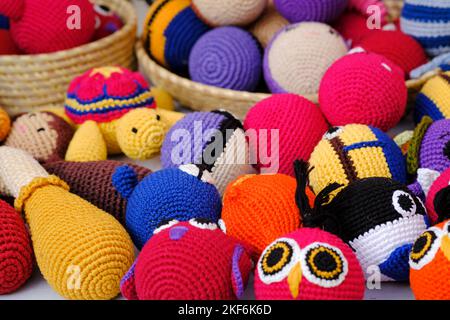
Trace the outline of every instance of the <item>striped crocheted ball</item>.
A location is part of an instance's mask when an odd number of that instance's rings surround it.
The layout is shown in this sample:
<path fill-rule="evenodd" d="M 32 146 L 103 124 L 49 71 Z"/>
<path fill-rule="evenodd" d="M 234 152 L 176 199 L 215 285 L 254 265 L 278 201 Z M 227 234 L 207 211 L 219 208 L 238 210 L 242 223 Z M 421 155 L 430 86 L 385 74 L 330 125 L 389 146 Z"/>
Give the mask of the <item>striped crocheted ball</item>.
<path fill-rule="evenodd" d="M 313 0 L 315 1 L 307 0 L 273 0 L 278 11 L 287 19 L 292 23 L 307 21 L 328 22 L 332 21 L 338 17 L 343 12 L 347 6 L 349 0 Z"/>
<path fill-rule="evenodd" d="M 267 0 L 229 0 L 225 1 L 221 0 L 192 0 L 192 6 L 197 15 L 207 24 L 214 27 L 231 25 L 244 26 L 249 24 L 258 18 L 264 9 L 267 3 Z"/>
<path fill-rule="evenodd" d="M 446 220 L 450 218 L 450 169 L 448 169 L 443 172 L 440 175 L 433 183 L 430 188 L 426 198 L 426 202 L 425 202 L 428 215 L 433 225 L 434 224 Z"/>
<path fill-rule="evenodd" d="M 170 168 L 185 164 L 193 163 L 201 166 L 211 172 L 217 188 L 222 195 L 229 183 L 242 175 L 255 172 L 249 161 L 248 146 L 243 128 L 241 122 L 228 112 L 224 111 L 213 111 L 211 112 L 195 112 L 187 115 L 175 124 L 167 134 L 162 146 L 161 153 L 161 163 L 164 168 Z"/>
<path fill-rule="evenodd" d="M 353 124 L 342 127 L 333 127 L 325 134 L 323 138 L 315 148 L 310 157 L 310 164 L 313 169 L 310 175 L 310 184 L 316 194 L 323 190 L 330 182 L 335 182 L 345 186 L 352 182 L 363 178 L 374 177 L 386 177 L 391 178 L 402 183 L 406 183 L 406 166 L 405 159 L 400 149 L 390 137 L 379 129 L 364 125 Z"/>
<path fill-rule="evenodd" d="M 249 30 L 259 41 L 261 45 L 265 48 L 269 43 L 274 36 L 278 32 L 290 23 L 282 16 L 276 10 L 273 4 L 269 3 L 265 11 L 261 17 L 251 26 Z"/>
<path fill-rule="evenodd" d="M 208 32 L 199 39 L 193 48 L 189 58 L 189 72 L 192 80 L 201 83 L 222 88 L 245 91 L 254 91 L 258 85 L 260 81 L 262 70 L 262 54 L 258 43 L 251 34 L 237 27 L 221 27 Z"/>
<path fill-rule="evenodd" d="M 297 24 L 290 25 L 281 30 L 273 39 L 265 51 L 264 66 L 264 77 L 269 88 L 272 93 L 282 93 L 287 92 L 301 94 L 316 94 L 319 87 L 320 81 L 325 73 L 332 63 L 347 53 L 347 47 L 342 37 L 332 28 L 324 24 L 313 22 L 305 22 Z"/>
<path fill-rule="evenodd" d="M 430 56 L 437 56 L 443 53 L 450 52 L 450 2 L 439 0 L 405 0 L 401 18 L 401 28 L 403 32 L 412 36 L 418 40 Z"/>
<path fill-rule="evenodd" d="M 0 55 L 10 55 L 19 54 L 20 52 L 13 40 L 10 31 L 10 25 L 9 18 L 0 14 Z"/>
<path fill-rule="evenodd" d="M 333 126 L 338 126 L 356 123 L 370 125 L 386 131 L 396 126 L 405 113 L 407 101 L 407 90 L 404 79 L 404 72 L 396 65 L 384 57 L 377 54 L 363 52 L 350 54 L 338 60 L 327 70 L 320 84 L 319 97 L 320 108 L 327 119 Z"/>
<path fill-rule="evenodd" d="M 415 113 L 415 120 L 418 124 L 424 116 L 428 116 L 435 120 L 445 119 L 450 118 L 450 72 L 445 72 L 434 77 L 427 81 L 416 98 Z"/>
<path fill-rule="evenodd" d="M 201 36 L 209 30 L 209 27 L 198 18 L 191 7 L 191 0 L 156 0 L 150 7 L 144 23 L 143 34 L 144 47 L 151 57 L 160 64 L 170 70 L 183 76 L 188 74 L 188 66 L 189 56 L 194 45 Z"/>

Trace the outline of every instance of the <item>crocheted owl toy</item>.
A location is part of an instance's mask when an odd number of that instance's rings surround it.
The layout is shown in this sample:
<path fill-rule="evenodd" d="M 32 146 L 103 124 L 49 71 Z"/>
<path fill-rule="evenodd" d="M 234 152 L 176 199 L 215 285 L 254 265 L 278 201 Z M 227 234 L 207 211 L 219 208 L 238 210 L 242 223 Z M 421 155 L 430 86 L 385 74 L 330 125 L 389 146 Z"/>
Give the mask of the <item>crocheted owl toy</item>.
<path fill-rule="evenodd" d="M 318 0 L 314 1 L 306 0 L 274 0 L 274 3 L 278 11 L 288 20 L 292 23 L 307 21 L 330 22 L 337 18 L 345 9 L 348 4 L 348 0 Z"/>
<path fill-rule="evenodd" d="M 244 246 L 237 241 L 223 233 L 215 223 L 201 219 L 192 219 L 188 222 L 179 222 L 174 221 L 161 226 L 143 248 L 135 263 L 123 279 L 121 285 L 122 294 L 129 300 L 232 300 L 242 297 L 252 269 L 252 262 Z"/>
<path fill-rule="evenodd" d="M 241 175 L 253 173 L 255 172 L 250 163 L 248 145 L 243 127 L 240 121 L 228 112 L 219 110 L 209 112 L 195 112 L 187 115 L 173 126 L 167 134 L 163 143 L 161 150 L 161 163 L 164 168 L 171 168 L 190 163 L 196 164 L 209 171 L 215 181 L 215 185 L 222 195 L 229 183 L 235 180 Z"/>
<path fill-rule="evenodd" d="M 133 263 L 134 257 L 134 249 L 131 239 L 119 222 L 110 215 L 68 191 L 68 185 L 56 176 L 49 175 L 39 163 L 23 150 L 2 146 L 0 150 L 0 189 L 1 193 L 15 198 L 15 207 L 18 212 L 24 212 L 31 235 L 34 251 L 39 269 L 51 287 L 62 296 L 69 299 L 113 299 L 119 292 L 120 280 Z"/>
<path fill-rule="evenodd" d="M 4 145 L 24 150 L 31 154 L 35 159 L 42 163 L 63 160 L 70 142 L 74 134 L 74 130 L 68 122 L 51 112 L 31 112 L 18 116 L 14 121 L 9 135 Z"/>
<path fill-rule="evenodd" d="M 0 55 L 9 55 L 20 54 L 20 50 L 17 47 L 12 38 L 12 36 L 10 30 L 10 23 L 9 18 L 0 14 Z"/>
<path fill-rule="evenodd" d="M 0 142 L 4 141 L 10 132 L 11 128 L 11 120 L 8 114 L 4 109 L 0 107 Z"/>
<path fill-rule="evenodd" d="M 94 41 L 108 36 L 119 30 L 123 27 L 123 23 L 119 16 L 115 13 L 107 5 L 101 4 L 103 5 L 94 4 L 95 16 L 95 32 L 93 36 Z"/>
<path fill-rule="evenodd" d="M 108 154 L 118 154 L 122 152 L 132 159 L 145 159 L 150 158 L 159 152 L 165 134 L 172 123 L 177 121 L 182 115 L 162 109 L 155 110 L 155 102 L 147 83 L 141 74 L 119 67 L 103 67 L 89 70 L 84 74 L 74 79 L 69 87 L 65 103 L 65 110 L 68 117 L 79 126 L 68 148 L 65 159 L 69 161 L 93 161 L 106 160 Z"/>
<path fill-rule="evenodd" d="M 221 196 L 214 185 L 210 172 L 202 169 L 195 165 L 191 164 L 174 168 L 164 169 L 146 176 L 142 181 L 138 182 L 138 175 L 132 167 L 125 165 L 117 168 L 112 177 L 112 183 L 121 196 L 128 201 L 125 220 L 126 226 L 136 246 L 141 249 L 152 236 L 159 226 L 173 220 L 182 221 L 187 221 L 194 218 L 205 219 L 217 222 L 220 217 L 222 206 Z"/>
<path fill-rule="evenodd" d="M 265 249 L 258 262 L 255 272 L 255 283 L 254 287 L 256 299 L 264 300 L 362 300 L 364 295 L 365 283 L 363 272 L 355 254 L 349 246 L 336 236 L 316 228 L 302 228 L 276 240 Z"/>
<path fill-rule="evenodd" d="M 450 118 L 450 72 L 447 71 L 429 79 L 424 85 L 416 98 L 415 109 L 415 120 L 418 124 L 425 115 L 435 120 L 447 119 Z"/>

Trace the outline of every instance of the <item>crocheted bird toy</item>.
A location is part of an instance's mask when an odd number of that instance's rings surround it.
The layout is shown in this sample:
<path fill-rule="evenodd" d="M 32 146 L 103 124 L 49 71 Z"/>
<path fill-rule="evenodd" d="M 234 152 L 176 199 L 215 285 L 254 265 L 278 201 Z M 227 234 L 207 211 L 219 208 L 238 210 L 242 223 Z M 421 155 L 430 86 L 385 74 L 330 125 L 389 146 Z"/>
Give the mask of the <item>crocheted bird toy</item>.
<path fill-rule="evenodd" d="M 23 150 L 2 146 L 0 150 L 0 187 L 2 194 L 15 197 L 15 209 L 24 213 L 31 235 L 34 251 L 39 269 L 50 286 L 63 297 L 70 299 L 113 299 L 120 291 L 120 281 L 132 264 L 134 259 L 134 248 L 131 240 L 126 231 L 115 218 L 79 197 L 69 192 L 67 184 L 55 176 L 49 175 L 39 163 Z"/>
<path fill-rule="evenodd" d="M 164 168 L 172 168 L 186 164 L 195 164 L 211 172 L 215 185 L 222 195 L 229 183 L 237 179 L 239 176 L 255 172 L 250 163 L 248 145 L 243 127 L 240 121 L 231 114 L 225 111 L 218 110 L 210 112 L 195 112 L 187 115 L 175 124 L 167 134 L 161 149 L 161 163 Z"/>
<path fill-rule="evenodd" d="M 140 250 L 152 236 L 159 226 L 173 220 L 182 221 L 188 221 L 193 218 L 206 219 L 217 222 L 220 217 L 222 206 L 221 196 L 214 185 L 210 172 L 201 169 L 197 166 L 190 164 L 158 171 L 147 176 L 140 183 L 136 172 L 132 167 L 125 165 L 117 168 L 112 177 L 112 183 L 121 196 L 128 201 L 125 220 L 127 229 L 136 245 Z"/>
<path fill-rule="evenodd" d="M 12 36 L 10 30 L 10 23 L 9 18 L 0 14 L 0 55 L 11 55 L 20 54 L 20 51 L 17 47 L 12 38 Z"/>
<path fill-rule="evenodd" d="M 274 0 L 274 3 L 278 11 L 288 20 L 292 23 L 307 21 L 330 22 L 337 18 L 344 11 L 348 4 L 348 0 L 320 0 L 316 1 L 302 0 Z"/>
<path fill-rule="evenodd" d="M 98 40 L 106 37 L 121 29 L 123 27 L 123 23 L 120 17 L 116 13 L 112 11 L 110 7 L 104 4 L 100 5 L 98 4 L 94 4 L 95 16 L 95 32 L 93 36 L 93 41 Z"/>
<path fill-rule="evenodd" d="M 250 26 L 249 31 L 257 38 L 261 45 L 265 48 L 267 47 L 270 41 L 278 32 L 290 23 L 284 17 L 279 14 L 274 5 L 270 0 L 263 14 Z"/>
<path fill-rule="evenodd" d="M 70 142 L 74 134 L 74 130 L 68 122 L 51 112 L 33 112 L 20 115 L 13 122 L 12 127 L 9 135 L 4 145 L 24 150 L 31 154 L 35 159 L 42 163 L 63 160 Z"/>
<path fill-rule="evenodd" d="M 255 272 L 255 283 L 254 287 L 256 299 L 264 300 L 360 300 L 364 297 L 365 285 L 364 275 L 355 254 L 349 246 L 336 236 L 316 228 L 302 228 L 276 240 L 267 247 L 262 254 L 257 264 Z"/>
<path fill-rule="evenodd" d="M 427 195 L 425 205 L 430 219 L 433 224 L 439 223 L 449 219 L 450 217 L 450 169 L 447 169 L 439 175 L 439 177 L 435 180 L 431 186 Z"/>
<path fill-rule="evenodd" d="M 8 114 L 4 109 L 0 107 L 0 142 L 4 141 L 10 132 L 11 128 L 11 120 Z"/>
<path fill-rule="evenodd" d="M 68 117 L 79 126 L 68 148 L 65 159 L 69 161 L 93 161 L 106 160 L 108 154 L 118 154 L 122 152 L 130 158 L 137 159 L 149 159 L 159 152 L 164 136 L 170 126 L 180 118 L 180 114 L 161 109 L 155 110 L 155 102 L 147 83 L 141 74 L 119 67 L 103 67 L 89 70 L 84 74 L 74 79 L 69 87 L 65 103 L 65 110 Z"/>
<path fill-rule="evenodd" d="M 122 294 L 128 299 L 133 300 L 232 300 L 242 297 L 252 269 L 252 262 L 244 246 L 236 240 L 223 233 L 215 223 L 202 219 L 192 219 L 188 222 L 170 222 L 160 227 L 154 236 L 150 239 L 142 250 L 133 266 L 123 279 L 121 285 Z"/>
<path fill-rule="evenodd" d="M 415 120 L 418 124 L 425 115 L 435 120 L 447 119 L 450 118 L 450 72 L 445 72 L 433 77 L 426 82 L 417 96 L 415 106 Z"/>

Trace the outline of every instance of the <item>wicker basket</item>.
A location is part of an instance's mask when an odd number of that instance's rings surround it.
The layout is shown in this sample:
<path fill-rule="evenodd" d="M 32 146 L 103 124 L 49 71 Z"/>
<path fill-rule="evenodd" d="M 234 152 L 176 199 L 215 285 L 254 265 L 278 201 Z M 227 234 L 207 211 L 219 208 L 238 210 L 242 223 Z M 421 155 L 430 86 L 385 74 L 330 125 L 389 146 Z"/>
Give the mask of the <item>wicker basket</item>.
<path fill-rule="evenodd" d="M 122 19 L 125 25 L 122 29 L 107 37 L 97 41 L 72 49 L 49 54 L 8 56 L 0 56 L 0 104 L 12 115 L 23 112 L 34 111 L 62 105 L 64 101 L 67 88 L 70 82 L 74 77 L 83 73 L 90 68 L 113 64 L 131 68 L 135 67 L 134 45 L 136 37 L 137 23 L 137 17 L 133 6 L 127 0 L 92 0 L 99 4 L 108 4 Z"/>

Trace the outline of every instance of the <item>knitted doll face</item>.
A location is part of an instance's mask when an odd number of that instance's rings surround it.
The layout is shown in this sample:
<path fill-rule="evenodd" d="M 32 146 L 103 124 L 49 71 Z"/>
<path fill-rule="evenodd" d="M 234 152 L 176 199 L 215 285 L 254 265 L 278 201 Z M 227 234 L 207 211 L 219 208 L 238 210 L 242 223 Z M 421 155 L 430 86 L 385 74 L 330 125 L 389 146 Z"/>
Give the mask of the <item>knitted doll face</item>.
<path fill-rule="evenodd" d="M 450 167 L 450 120 L 440 120 L 435 122 L 429 127 L 424 136 L 420 147 L 419 164 L 420 168 L 425 168 L 441 172 Z"/>
<path fill-rule="evenodd" d="M 364 277 L 359 263 L 354 253 L 349 246 L 336 236 L 319 229 L 303 228 L 275 241 L 266 248 L 259 259 L 255 273 L 255 294 L 257 299 L 271 300 L 275 299 L 286 300 L 296 299 L 300 300 L 345 299 L 362 299 L 364 294 Z"/>

